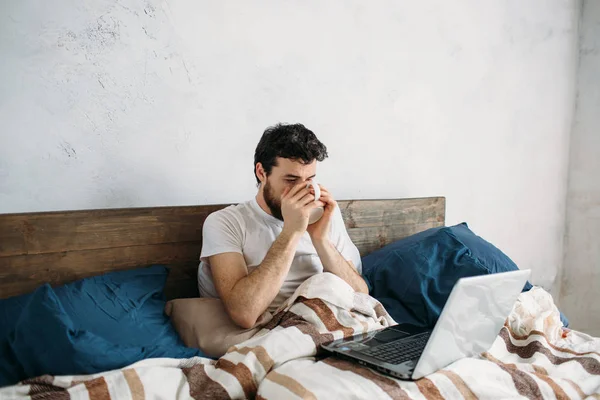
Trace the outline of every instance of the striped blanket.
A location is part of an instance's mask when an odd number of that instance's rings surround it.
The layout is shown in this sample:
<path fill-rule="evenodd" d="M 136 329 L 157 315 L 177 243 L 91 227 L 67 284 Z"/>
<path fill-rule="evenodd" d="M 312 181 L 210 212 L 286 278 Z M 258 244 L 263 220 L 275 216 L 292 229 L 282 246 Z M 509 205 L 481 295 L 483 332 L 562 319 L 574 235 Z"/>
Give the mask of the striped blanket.
<path fill-rule="evenodd" d="M 549 331 L 549 321 L 558 315 L 540 312 L 541 307 L 532 300 L 533 292 L 522 293 L 517 304 L 529 304 L 530 318 L 517 326 L 517 319 L 509 317 L 491 348 L 486 352 L 475 357 L 462 359 L 427 377 L 415 382 L 400 381 L 355 364 L 322 354 L 318 349 L 322 342 L 395 324 L 379 302 L 367 295 L 354 293 L 345 282 L 331 274 L 320 274 L 306 281 L 280 309 L 269 323 L 251 339 L 231 349 L 217 361 L 203 358 L 181 359 L 147 359 L 123 369 L 87 376 L 41 376 L 0 390 L 0 399 L 143 399 L 150 398 L 173 399 L 231 399 L 235 398 L 278 399 L 357 399 L 524 398 L 565 399 L 600 398 L 600 340 L 578 332 L 559 329 L 559 335 Z"/>

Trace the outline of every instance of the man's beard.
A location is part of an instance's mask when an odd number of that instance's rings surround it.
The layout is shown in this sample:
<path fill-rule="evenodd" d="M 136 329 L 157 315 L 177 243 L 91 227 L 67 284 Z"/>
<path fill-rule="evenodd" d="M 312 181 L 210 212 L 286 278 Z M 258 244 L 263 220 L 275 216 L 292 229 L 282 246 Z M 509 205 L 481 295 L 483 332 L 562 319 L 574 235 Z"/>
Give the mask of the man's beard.
<path fill-rule="evenodd" d="M 264 187 L 263 194 L 264 199 L 266 204 L 269 208 L 273 216 L 283 222 L 283 218 L 281 210 L 281 204 L 280 200 L 275 197 L 272 191 L 272 188 L 268 180 Z"/>

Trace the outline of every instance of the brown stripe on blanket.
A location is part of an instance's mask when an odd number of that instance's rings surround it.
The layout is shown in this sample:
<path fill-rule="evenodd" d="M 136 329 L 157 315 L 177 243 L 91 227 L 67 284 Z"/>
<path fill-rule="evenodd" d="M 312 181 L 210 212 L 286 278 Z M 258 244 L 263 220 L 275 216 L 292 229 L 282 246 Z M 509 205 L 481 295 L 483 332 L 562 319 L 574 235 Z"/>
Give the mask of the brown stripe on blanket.
<path fill-rule="evenodd" d="M 53 385 L 54 377 L 49 375 L 43 375 L 35 378 L 27 379 L 21 382 L 24 385 L 30 385 L 28 394 L 32 400 L 54 399 L 61 400 L 66 400 L 70 399 L 70 395 L 65 388 L 58 387 Z"/>
<path fill-rule="evenodd" d="M 82 382 L 88 391 L 89 399 L 92 400 L 110 400 L 111 397 L 108 388 L 108 386 L 104 377 L 99 377 L 94 379 Z"/>
<path fill-rule="evenodd" d="M 593 354 L 600 356 L 600 352 L 591 351 L 587 352 L 577 352 L 573 350 L 566 348 L 562 348 L 553 344 L 548 338 L 545 333 L 540 331 L 534 330 L 530 331 L 529 335 L 519 335 L 511 329 L 511 328 L 506 321 L 504 326 L 509 332 L 512 337 L 518 340 L 527 340 L 531 336 L 535 335 L 536 336 L 541 336 L 545 338 L 549 346 L 558 351 L 567 353 L 579 356 L 583 356 Z"/>
<path fill-rule="evenodd" d="M 502 364 L 510 368 L 516 368 L 516 365 L 511 363 L 505 363 L 499 360 L 489 353 L 488 352 L 484 352 L 483 351 L 482 356 L 488 360 L 493 362 L 497 364 Z"/>
<path fill-rule="evenodd" d="M 522 346 L 513 344 L 510 337 L 508 330 L 503 328 L 499 334 L 505 342 L 507 350 L 511 353 L 525 359 L 531 358 L 536 353 L 540 353 L 546 356 L 552 364 L 557 365 L 572 361 L 579 363 L 589 374 L 600 375 L 600 363 L 597 359 L 590 357 L 576 357 L 568 358 L 556 356 L 538 340 L 534 340 L 526 345 Z"/>
<path fill-rule="evenodd" d="M 466 400 L 472 400 L 477 399 L 477 396 L 472 392 L 468 386 L 460 376 L 454 372 L 449 370 L 440 370 L 437 372 L 445 376 L 454 384 L 457 389 Z"/>
<path fill-rule="evenodd" d="M 363 334 L 367 334 L 369 330 L 368 324 L 362 320 L 359 319 L 358 321 L 359 321 L 362 327 L 362 332 Z M 357 315 L 353 312 L 350 312 L 350 314 L 353 319 L 357 319 Z"/>
<path fill-rule="evenodd" d="M 377 318 L 381 317 L 387 314 L 387 312 L 381 303 L 379 303 L 375 306 L 374 310 Z"/>
<path fill-rule="evenodd" d="M 535 372 L 538 374 L 548 375 L 548 373 L 544 367 L 533 364 L 532 365 L 532 366 Z"/>
<path fill-rule="evenodd" d="M 354 335 L 354 329 L 349 327 L 344 326 L 339 322 L 334 314 L 330 308 L 325 304 L 323 300 L 316 298 L 307 299 L 299 295 L 298 301 L 304 304 L 313 310 L 319 318 L 324 324 L 327 329 L 331 332 L 341 330 L 343 333 L 343 337 L 346 338 Z"/>
<path fill-rule="evenodd" d="M 535 373 L 534 373 L 537 378 L 538 376 L 538 379 L 542 380 L 548 384 L 554 392 L 556 399 L 561 400 L 566 400 L 570 399 L 569 397 L 563 389 L 553 380 L 548 376 L 543 374 Z"/>
<path fill-rule="evenodd" d="M 63 390 L 65 389 L 54 386 L 54 376 L 50 375 L 42 375 L 37 377 L 25 379 L 19 384 L 27 385 L 36 386 L 40 388 L 40 390 L 47 390 L 42 388 L 47 388 L 53 391 L 59 390 Z"/>
<path fill-rule="evenodd" d="M 329 333 L 320 333 L 316 327 L 304 319 L 300 316 L 292 313 L 287 313 L 291 315 L 282 320 L 279 326 L 283 328 L 294 327 L 298 329 L 304 334 L 309 335 L 314 342 L 318 353 L 320 350 L 320 346 L 321 344 L 333 341 L 334 339 L 333 335 Z"/>
<path fill-rule="evenodd" d="M 217 361 L 215 365 L 216 369 L 221 369 L 226 372 L 230 374 L 236 378 L 242 387 L 244 391 L 246 398 L 253 398 L 257 391 L 257 386 L 252 373 L 246 365 L 242 363 L 235 364 L 227 359 L 222 358 Z"/>
<path fill-rule="evenodd" d="M 566 381 L 571 385 L 582 399 L 586 398 L 586 395 L 582 390 L 576 383 L 571 380 L 567 378 L 562 378 Z"/>
<path fill-rule="evenodd" d="M 369 328 L 367 323 L 363 321 L 360 321 L 361 324 L 363 329 L 362 332 L 363 334 L 367 334 L 369 332 Z"/>
<path fill-rule="evenodd" d="M 232 350 L 227 352 L 229 353 L 234 351 L 240 354 L 245 355 L 251 353 L 255 354 L 256 357 L 263 368 L 267 372 L 274 366 L 274 362 L 264 347 L 260 346 L 254 347 L 245 347 L 238 349 L 233 347 Z"/>
<path fill-rule="evenodd" d="M 393 399 L 409 399 L 409 397 L 399 385 L 393 380 L 382 375 L 380 375 L 367 368 L 361 366 L 355 363 L 333 357 L 329 357 L 321 361 L 324 363 L 339 370 L 352 372 L 374 383 L 389 396 Z"/>
<path fill-rule="evenodd" d="M 266 324 L 264 325 L 262 329 L 272 330 L 274 328 L 280 324 L 283 320 L 290 318 L 294 318 L 292 317 L 297 315 L 293 313 L 288 311 L 280 311 L 272 317 L 270 321 Z"/>
<path fill-rule="evenodd" d="M 443 399 L 443 397 L 439 391 L 439 390 L 431 380 L 427 378 L 422 378 L 415 382 L 419 390 L 425 398 L 430 399 Z"/>
<path fill-rule="evenodd" d="M 540 379 L 546 382 L 550 386 L 554 393 L 557 399 L 569 399 L 569 398 L 564 391 L 558 384 L 548 377 L 547 371 L 542 367 L 536 365 L 532 365 L 535 372 L 533 374 Z M 501 364 L 505 367 L 511 370 L 518 370 L 518 367 L 514 364 L 504 363 L 494 357 L 490 354 L 484 351 L 483 356 L 489 360 L 499 365 Z M 527 373 L 523 371 L 519 372 Z"/>
<path fill-rule="evenodd" d="M 298 382 L 292 378 L 286 375 L 281 374 L 275 371 L 271 371 L 265 378 L 279 385 L 284 387 L 291 392 L 303 399 L 316 400 L 316 396 L 312 392 L 305 388 Z"/>
<path fill-rule="evenodd" d="M 514 364 L 505 364 L 486 352 L 485 351 L 482 355 L 489 360 L 495 363 L 499 367 L 510 375 L 519 394 L 528 398 L 543 398 L 539 387 L 535 380 L 525 372 L 518 370 Z"/>
<path fill-rule="evenodd" d="M 130 390 L 133 400 L 141 400 L 145 399 L 145 393 L 143 385 L 135 369 L 131 368 L 130 369 L 126 369 L 122 371 Z"/>
<path fill-rule="evenodd" d="M 47 375 L 42 375 L 37 377 L 31 378 L 26 379 L 21 382 L 21 384 L 26 385 L 36 384 L 43 385 L 53 385 L 54 380 L 54 376 L 46 374 Z"/>
<path fill-rule="evenodd" d="M 207 374 L 205 370 L 205 365 L 201 364 L 197 364 L 190 368 L 182 368 L 182 372 L 186 375 L 190 389 L 190 396 L 196 400 L 225 399 L 231 399 L 227 392 L 223 387 L 223 386 L 211 379 Z"/>

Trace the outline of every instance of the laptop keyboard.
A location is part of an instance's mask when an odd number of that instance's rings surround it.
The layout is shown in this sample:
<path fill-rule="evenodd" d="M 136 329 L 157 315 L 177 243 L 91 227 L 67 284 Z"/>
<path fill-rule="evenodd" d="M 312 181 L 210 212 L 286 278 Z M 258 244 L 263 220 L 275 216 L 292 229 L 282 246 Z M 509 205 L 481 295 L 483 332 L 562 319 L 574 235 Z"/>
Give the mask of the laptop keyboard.
<path fill-rule="evenodd" d="M 426 332 L 404 340 L 396 341 L 370 348 L 370 349 L 361 351 L 362 353 L 382 361 L 392 364 L 399 364 L 419 357 L 423 351 L 428 340 L 431 332 Z"/>

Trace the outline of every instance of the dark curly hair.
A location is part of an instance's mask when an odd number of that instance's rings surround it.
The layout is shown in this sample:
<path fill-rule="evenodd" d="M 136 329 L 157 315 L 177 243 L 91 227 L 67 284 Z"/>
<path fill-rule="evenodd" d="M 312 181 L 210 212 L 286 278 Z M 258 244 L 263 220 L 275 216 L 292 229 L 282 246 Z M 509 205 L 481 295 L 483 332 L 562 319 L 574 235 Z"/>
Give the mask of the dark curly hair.
<path fill-rule="evenodd" d="M 261 163 L 267 175 L 270 175 L 272 167 L 276 165 L 276 157 L 291 159 L 305 164 L 309 164 L 315 160 L 322 161 L 328 157 L 327 149 L 325 145 L 319 141 L 314 133 L 301 124 L 279 124 L 266 128 L 256 148 L 254 158 L 254 172 L 256 180 L 260 185 L 260 181 L 256 173 L 256 167 L 257 163 Z"/>

